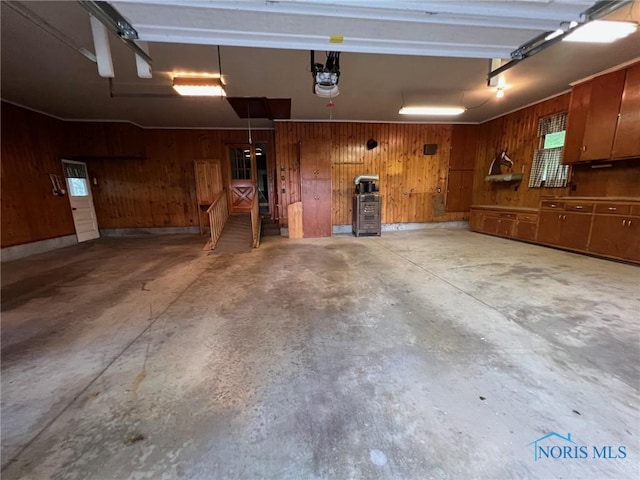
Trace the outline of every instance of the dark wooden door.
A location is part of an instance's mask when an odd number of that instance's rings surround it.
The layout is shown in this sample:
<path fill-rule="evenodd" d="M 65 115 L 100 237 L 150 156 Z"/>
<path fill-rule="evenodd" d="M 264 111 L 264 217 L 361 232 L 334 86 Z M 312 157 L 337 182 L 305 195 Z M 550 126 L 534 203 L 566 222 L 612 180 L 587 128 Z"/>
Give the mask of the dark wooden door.
<path fill-rule="evenodd" d="M 313 139 L 300 142 L 301 199 L 303 206 L 303 234 L 305 238 L 325 237 L 331 236 L 332 230 L 331 207 L 331 177 L 330 144 L 328 140 L 322 139 Z"/>
<path fill-rule="evenodd" d="M 620 109 L 612 153 L 612 158 L 619 158 L 640 156 L 640 62 L 627 69 L 626 80 L 621 102 Z"/>

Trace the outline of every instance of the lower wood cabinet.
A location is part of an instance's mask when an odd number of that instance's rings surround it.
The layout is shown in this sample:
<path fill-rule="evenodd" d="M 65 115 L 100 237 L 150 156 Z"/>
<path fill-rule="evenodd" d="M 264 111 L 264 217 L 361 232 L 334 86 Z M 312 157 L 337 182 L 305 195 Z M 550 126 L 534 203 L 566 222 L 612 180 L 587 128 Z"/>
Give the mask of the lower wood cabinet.
<path fill-rule="evenodd" d="M 631 260 L 640 261 L 640 216 L 638 217 L 615 215 L 594 215 L 591 237 L 588 248 L 589 252 L 613 257 Z"/>
<path fill-rule="evenodd" d="M 473 231 L 533 242 L 591 254 L 640 263 L 640 200 L 631 200 L 616 202 L 609 199 L 563 197 L 542 200 L 539 209 L 514 208 L 495 206 L 472 206 L 470 213 L 470 229 Z"/>
<path fill-rule="evenodd" d="M 540 216 L 537 239 L 538 242 L 560 246 L 572 249 L 585 250 L 588 243 L 592 218 L 591 214 L 587 214 L 549 211 L 551 212 L 541 211 Z"/>
<path fill-rule="evenodd" d="M 472 207 L 470 213 L 470 230 L 495 235 L 526 240 L 534 240 L 537 224 L 537 212 L 533 209 L 515 209 L 501 208 L 497 207 L 493 208 L 482 207 L 482 208 Z"/>

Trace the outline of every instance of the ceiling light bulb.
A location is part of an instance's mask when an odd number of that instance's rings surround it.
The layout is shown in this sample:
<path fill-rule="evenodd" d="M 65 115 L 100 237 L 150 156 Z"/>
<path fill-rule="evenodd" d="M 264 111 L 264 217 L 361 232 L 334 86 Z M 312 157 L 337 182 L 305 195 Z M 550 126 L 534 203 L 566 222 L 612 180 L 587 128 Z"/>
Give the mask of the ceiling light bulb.
<path fill-rule="evenodd" d="M 457 115 L 461 114 L 467 110 L 463 107 L 437 107 L 425 106 L 423 107 L 403 107 L 399 110 L 398 114 L 409 115 L 421 115 L 444 116 Z"/>
<path fill-rule="evenodd" d="M 637 22 L 617 21 L 595 20 L 577 27 L 562 39 L 563 41 L 593 43 L 610 43 L 627 36 L 635 32 L 638 26 Z"/>

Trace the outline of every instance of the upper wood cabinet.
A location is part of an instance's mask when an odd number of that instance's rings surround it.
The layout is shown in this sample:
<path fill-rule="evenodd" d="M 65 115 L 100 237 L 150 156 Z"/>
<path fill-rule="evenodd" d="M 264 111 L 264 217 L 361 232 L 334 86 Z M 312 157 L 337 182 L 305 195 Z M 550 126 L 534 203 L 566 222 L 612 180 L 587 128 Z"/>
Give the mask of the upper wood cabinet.
<path fill-rule="evenodd" d="M 612 153 L 612 158 L 620 158 L 640 156 L 640 62 L 628 68 L 627 71 L 625 85 L 622 97 Z"/>
<path fill-rule="evenodd" d="M 453 125 L 452 132 L 451 147 L 449 161 L 449 172 L 448 177 L 446 206 L 447 212 L 469 211 L 472 200 L 473 180 L 477 145 L 478 141 L 478 127 L 475 125 Z"/>
<path fill-rule="evenodd" d="M 622 96 L 625 85 L 626 70 L 622 69 L 596 78 L 574 87 L 570 103 L 563 163 L 573 163 L 583 161 L 602 160 L 611 158 L 613 146 L 617 128 Z"/>

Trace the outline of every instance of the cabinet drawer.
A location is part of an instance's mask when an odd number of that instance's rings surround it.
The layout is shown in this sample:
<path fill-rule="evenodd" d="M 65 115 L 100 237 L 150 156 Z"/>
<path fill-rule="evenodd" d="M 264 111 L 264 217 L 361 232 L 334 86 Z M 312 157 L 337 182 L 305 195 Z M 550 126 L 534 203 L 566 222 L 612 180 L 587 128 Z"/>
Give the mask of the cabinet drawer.
<path fill-rule="evenodd" d="M 609 204 L 600 204 L 596 205 L 595 210 L 596 213 L 604 213 L 613 214 L 628 215 L 631 209 L 631 205 L 627 205 L 619 204 L 607 203 Z"/>
<path fill-rule="evenodd" d="M 536 214 L 518 214 L 518 221 L 527 222 L 537 222 L 538 220 L 538 215 Z"/>
<path fill-rule="evenodd" d="M 541 202 L 541 208 L 546 209 L 551 209 L 564 210 L 565 205 L 564 202 L 553 201 L 549 200 L 545 200 Z"/>
<path fill-rule="evenodd" d="M 517 215 L 515 213 L 505 212 L 493 211 L 489 211 L 484 215 L 488 218 L 503 219 L 515 219 Z"/>
<path fill-rule="evenodd" d="M 585 203 L 567 203 L 569 204 L 565 204 L 565 211 L 587 212 L 589 213 L 593 212 L 594 205 L 593 204 Z"/>

